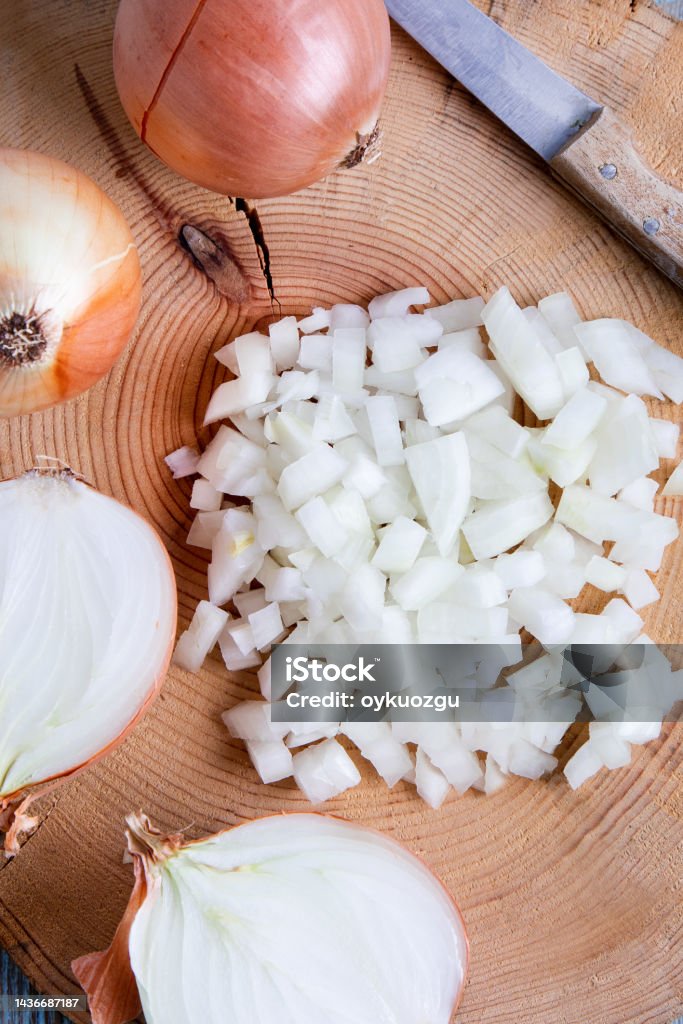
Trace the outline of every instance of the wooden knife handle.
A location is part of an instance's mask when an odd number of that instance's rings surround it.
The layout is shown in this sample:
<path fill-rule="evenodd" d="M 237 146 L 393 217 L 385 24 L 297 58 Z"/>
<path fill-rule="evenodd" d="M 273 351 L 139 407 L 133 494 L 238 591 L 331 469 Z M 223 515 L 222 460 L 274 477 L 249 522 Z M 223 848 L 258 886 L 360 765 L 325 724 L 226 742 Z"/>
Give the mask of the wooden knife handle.
<path fill-rule="evenodd" d="M 551 161 L 550 165 L 554 173 L 596 211 L 620 234 L 653 263 L 678 286 L 683 288 L 683 193 L 664 181 L 641 159 L 634 146 L 630 130 L 607 108 L 603 108 L 592 122 Z"/>

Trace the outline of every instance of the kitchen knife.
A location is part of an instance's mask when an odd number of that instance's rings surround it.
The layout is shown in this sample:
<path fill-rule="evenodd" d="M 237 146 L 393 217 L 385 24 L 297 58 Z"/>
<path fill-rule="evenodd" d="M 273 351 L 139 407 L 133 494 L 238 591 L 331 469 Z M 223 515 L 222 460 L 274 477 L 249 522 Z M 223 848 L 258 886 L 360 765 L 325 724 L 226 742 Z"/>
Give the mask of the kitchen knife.
<path fill-rule="evenodd" d="M 600 105 L 563 79 L 467 0 L 385 0 L 390 15 L 473 94 L 547 162 L 554 173 L 679 287 L 683 288 L 683 194 L 655 174 L 637 154 L 629 130 L 608 107 Z"/>

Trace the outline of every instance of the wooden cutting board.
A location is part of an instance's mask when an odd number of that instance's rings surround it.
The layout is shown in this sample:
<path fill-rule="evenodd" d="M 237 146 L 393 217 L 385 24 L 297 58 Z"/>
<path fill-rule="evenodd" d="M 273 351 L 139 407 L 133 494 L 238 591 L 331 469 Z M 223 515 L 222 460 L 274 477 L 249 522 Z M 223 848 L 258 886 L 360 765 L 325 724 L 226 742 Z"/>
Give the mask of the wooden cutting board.
<path fill-rule="evenodd" d="M 36 148 L 71 161 L 92 176 L 124 209 L 140 247 L 145 279 L 144 304 L 135 338 L 111 374 L 88 394 L 56 411 L 0 425 L 0 468 L 3 479 L 32 466 L 40 453 L 59 457 L 103 490 L 130 504 L 154 523 L 169 547 L 177 573 L 183 628 L 206 589 L 204 557 L 187 545 L 189 483 L 173 482 L 161 459 L 179 445 L 207 440 L 200 423 L 210 393 L 224 373 L 211 354 L 237 333 L 268 324 L 273 312 L 246 213 L 166 171 L 138 141 L 118 104 L 110 65 L 114 0 L 0 0 L 2 81 L 0 134 L 3 144 Z M 538 784 L 518 780 L 492 799 L 469 793 L 433 813 L 403 783 L 390 792 L 365 768 L 363 785 L 329 805 L 336 813 L 382 828 L 425 857 L 457 897 L 468 925 L 472 950 L 471 974 L 458 1020 L 467 1024 L 667 1024 L 683 1010 L 682 905 L 683 851 L 683 733 L 679 725 L 635 755 L 630 768 L 601 776 L 574 794 L 560 775 Z M 301 314 L 313 304 L 368 300 L 375 292 L 425 282 L 437 300 L 491 293 L 504 282 L 524 304 L 566 286 L 585 316 L 624 316 L 683 354 L 683 297 L 551 180 L 541 164 L 403 33 L 395 30 L 392 76 L 384 113 L 384 153 L 374 166 L 338 174 L 292 198 L 259 202 L 251 225 L 268 250 L 278 312 Z M 172 670 L 162 695 L 139 728 L 113 755 L 42 802 L 40 826 L 16 859 L 0 869 L 0 940 L 44 993 L 72 992 L 71 958 L 108 944 L 131 889 L 131 868 L 122 863 L 124 814 L 141 807 L 163 828 L 197 835 L 268 813 L 304 808 L 305 802 L 290 782 L 266 788 L 259 784 L 240 743 L 229 740 L 218 713 L 255 689 L 250 675 L 229 676 L 214 657 L 199 677 Z M 546 61 L 631 122 L 649 162 L 681 186 L 683 142 L 683 28 L 641 0 L 478 0 L 483 7 Z M 656 640 L 681 639 L 681 541 L 669 554 L 661 576 L 662 600 L 646 618 Z M 179 246 L 178 233 L 184 224 L 196 225 L 220 241 L 229 257 L 222 294 Z M 667 405 L 657 415 L 677 416 Z M 598 607 L 595 593 L 583 607 Z"/>

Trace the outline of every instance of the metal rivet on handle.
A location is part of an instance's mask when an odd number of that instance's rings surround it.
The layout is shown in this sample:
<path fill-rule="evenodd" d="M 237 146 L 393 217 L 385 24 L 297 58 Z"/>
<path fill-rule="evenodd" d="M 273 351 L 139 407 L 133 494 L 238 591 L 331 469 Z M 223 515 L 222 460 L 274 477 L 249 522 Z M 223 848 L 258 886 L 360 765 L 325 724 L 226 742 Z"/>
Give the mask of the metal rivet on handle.
<path fill-rule="evenodd" d="M 657 234 L 661 227 L 660 221 L 654 217 L 647 217 L 643 223 L 643 229 L 647 235 L 652 236 Z"/>
<path fill-rule="evenodd" d="M 602 176 L 607 180 L 611 180 L 616 177 L 618 172 L 617 167 L 611 163 L 607 163 L 602 165 L 599 169 Z"/>

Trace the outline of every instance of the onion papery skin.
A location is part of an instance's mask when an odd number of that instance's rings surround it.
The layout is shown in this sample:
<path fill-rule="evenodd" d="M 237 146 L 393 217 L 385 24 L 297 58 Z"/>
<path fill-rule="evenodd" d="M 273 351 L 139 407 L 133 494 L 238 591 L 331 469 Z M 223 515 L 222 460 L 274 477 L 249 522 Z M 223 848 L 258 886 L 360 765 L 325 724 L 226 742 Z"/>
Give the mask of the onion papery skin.
<path fill-rule="evenodd" d="M 89 177 L 62 161 L 32 151 L 0 148 L 0 416 L 11 416 L 32 413 L 68 400 L 86 390 L 109 371 L 129 340 L 139 312 L 141 297 L 141 271 L 137 250 L 129 227 L 119 208 Z M 39 348 L 27 348 L 16 340 L 16 327 L 28 323 L 28 336 Z"/>
<path fill-rule="evenodd" d="M 123 107 L 138 134 L 161 160 L 186 178 L 216 192 L 255 199 L 290 194 L 318 180 L 342 164 L 359 162 L 363 146 L 375 132 L 388 75 L 391 50 L 389 20 L 383 0 L 197 0 L 120 0 L 114 36 L 114 67 L 117 86 Z"/>
<path fill-rule="evenodd" d="M 183 834 L 163 835 L 141 814 L 128 815 L 128 847 L 135 864 L 136 884 L 112 945 L 102 953 L 89 954 L 73 962 L 72 969 L 88 995 L 94 1024 L 124 1024 L 123 1004 L 129 1014 L 142 1008 L 148 1024 L 195 1024 L 228 1020 L 235 1024 L 318 1024 L 322 1019 L 333 1024 L 372 1024 L 379 1019 L 388 1024 L 448 1024 L 457 1008 L 467 974 L 469 951 L 463 919 L 449 892 L 419 859 L 382 833 L 337 818 L 311 813 L 294 813 L 262 818 L 203 839 L 188 841 Z M 141 1004 L 130 1001 L 131 978 L 136 977 Z M 127 941 L 129 958 L 121 953 Z"/>
<path fill-rule="evenodd" d="M 0 540 L 0 829 L 6 833 L 5 849 L 10 855 L 18 850 L 17 835 L 35 823 L 27 814 L 31 801 L 110 751 L 127 735 L 158 693 L 168 668 L 176 630 L 177 598 L 174 573 L 166 549 L 153 528 L 131 509 L 90 487 L 70 473 L 37 470 L 0 484 L 0 515 L 4 524 Z"/>

